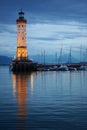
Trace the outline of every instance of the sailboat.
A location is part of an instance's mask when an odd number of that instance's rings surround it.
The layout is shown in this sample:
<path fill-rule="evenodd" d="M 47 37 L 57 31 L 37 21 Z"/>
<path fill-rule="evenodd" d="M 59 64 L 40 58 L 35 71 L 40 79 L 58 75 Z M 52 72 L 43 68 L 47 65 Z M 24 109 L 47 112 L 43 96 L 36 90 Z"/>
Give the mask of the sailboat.
<path fill-rule="evenodd" d="M 76 71 L 77 69 L 76 68 L 71 66 L 72 61 L 71 57 L 72 59 L 72 53 L 71 48 L 70 46 L 70 51 L 68 61 L 68 67 L 69 71 Z"/>
<path fill-rule="evenodd" d="M 62 64 L 61 65 L 62 59 L 62 49 L 61 47 L 60 53 L 59 60 L 58 58 L 58 63 L 61 64 L 58 68 L 58 71 L 68 71 L 68 67 L 66 65 Z"/>

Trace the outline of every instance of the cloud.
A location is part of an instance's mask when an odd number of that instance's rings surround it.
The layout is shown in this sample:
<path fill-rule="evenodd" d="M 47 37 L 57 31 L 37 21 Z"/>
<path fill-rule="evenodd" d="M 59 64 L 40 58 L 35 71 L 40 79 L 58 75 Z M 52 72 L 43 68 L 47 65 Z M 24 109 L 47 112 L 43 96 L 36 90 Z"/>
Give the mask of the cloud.
<path fill-rule="evenodd" d="M 11 0 L 5 1 L 7 0 L 4 0 L 0 2 L 0 23 L 14 23 L 14 22 L 17 17 L 17 13 L 21 8 L 22 6 L 25 13 L 25 14 L 27 18 L 30 22 L 31 23 L 47 23 L 51 22 L 55 23 L 59 21 L 76 21 L 84 23 L 87 22 L 87 9 L 86 4 L 87 6 L 87 1 L 85 0 L 49 0 L 31 0 L 33 1 L 17 0 L 13 1 Z"/>
<path fill-rule="evenodd" d="M 57 25 L 56 23 L 56 25 L 50 24 L 32 24 L 31 26 L 31 24 L 27 26 L 27 30 L 28 40 L 27 40 L 29 43 L 30 52 L 32 53 L 33 48 L 35 48 L 36 52 L 42 52 L 40 51 L 45 50 L 49 53 L 51 52 L 53 53 L 60 50 L 60 49 L 62 46 L 65 51 L 68 47 L 68 51 L 70 47 L 78 47 L 79 49 L 80 45 L 87 46 L 86 44 L 87 38 L 87 29 L 85 28 L 86 24 L 85 25 L 77 23 L 78 22 L 74 23 L 65 23 L 65 21 L 63 25 L 63 22 L 61 25 L 61 23 Z"/>

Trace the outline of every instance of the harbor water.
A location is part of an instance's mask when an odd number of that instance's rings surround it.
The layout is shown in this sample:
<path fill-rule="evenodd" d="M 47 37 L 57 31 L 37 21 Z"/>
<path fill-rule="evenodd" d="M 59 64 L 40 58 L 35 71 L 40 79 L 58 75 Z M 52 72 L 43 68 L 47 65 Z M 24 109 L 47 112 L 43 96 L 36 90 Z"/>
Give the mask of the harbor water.
<path fill-rule="evenodd" d="M 13 74 L 13 73 L 9 71 L 9 67 L 7 66 L 1 66 L 0 69 L 0 130 L 87 130 L 87 71 L 46 71 L 40 72 L 41 71 L 25 74 Z"/>

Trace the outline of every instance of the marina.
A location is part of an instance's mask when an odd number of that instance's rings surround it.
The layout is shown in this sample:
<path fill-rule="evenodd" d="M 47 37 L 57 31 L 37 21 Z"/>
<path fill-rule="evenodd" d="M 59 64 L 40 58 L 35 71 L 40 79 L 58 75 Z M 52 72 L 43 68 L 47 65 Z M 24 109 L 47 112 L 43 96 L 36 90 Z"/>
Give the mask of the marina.
<path fill-rule="evenodd" d="M 84 63 L 80 64 L 82 63 L 77 64 L 76 63 L 72 64 L 48 64 L 42 65 L 44 64 L 38 64 L 37 66 L 37 70 L 40 71 L 47 71 L 45 70 L 52 71 L 76 71 L 83 70 L 87 70 L 87 64 L 82 64 Z"/>

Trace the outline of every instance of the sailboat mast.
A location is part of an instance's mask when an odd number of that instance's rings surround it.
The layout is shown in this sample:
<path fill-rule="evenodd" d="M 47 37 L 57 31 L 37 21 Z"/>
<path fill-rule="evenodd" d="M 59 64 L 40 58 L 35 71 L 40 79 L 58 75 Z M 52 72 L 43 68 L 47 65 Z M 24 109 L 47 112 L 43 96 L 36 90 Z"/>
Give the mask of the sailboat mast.
<path fill-rule="evenodd" d="M 61 63 L 59 62 L 63 60 L 61 60 L 62 56 L 62 47 L 60 50 L 59 60 L 58 58 L 58 63 Z"/>
<path fill-rule="evenodd" d="M 70 50 L 68 62 L 70 64 L 72 62 L 71 59 L 71 48 L 70 46 Z"/>

